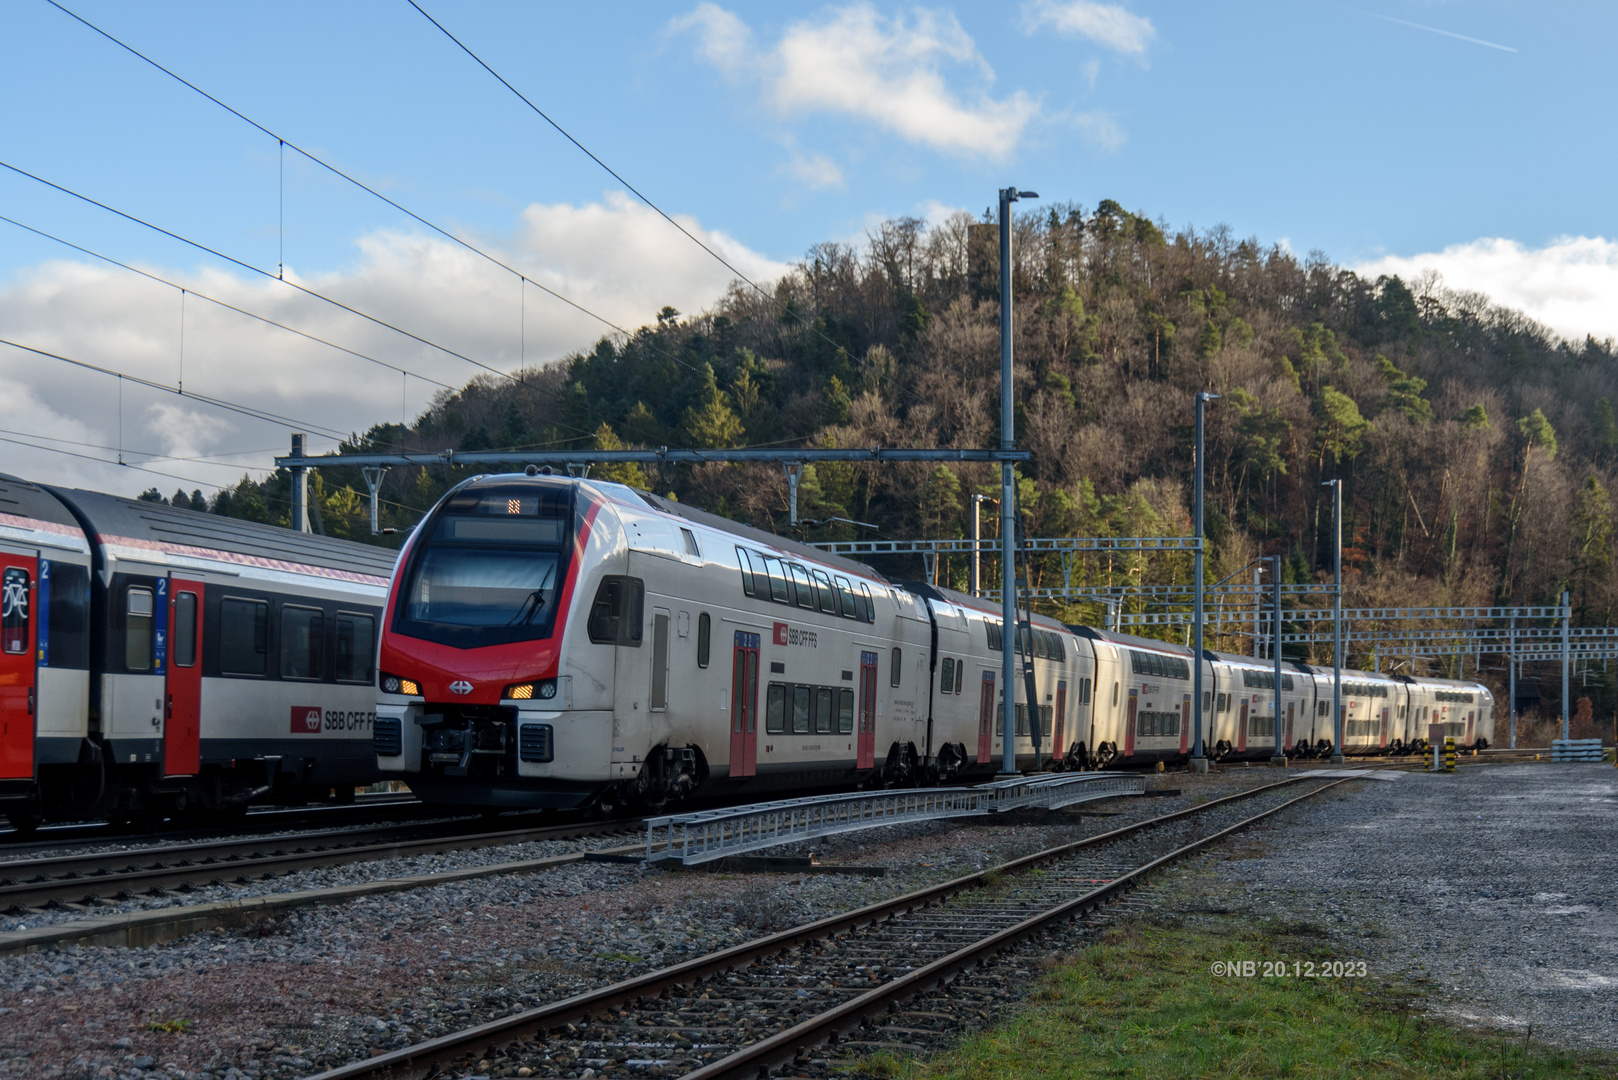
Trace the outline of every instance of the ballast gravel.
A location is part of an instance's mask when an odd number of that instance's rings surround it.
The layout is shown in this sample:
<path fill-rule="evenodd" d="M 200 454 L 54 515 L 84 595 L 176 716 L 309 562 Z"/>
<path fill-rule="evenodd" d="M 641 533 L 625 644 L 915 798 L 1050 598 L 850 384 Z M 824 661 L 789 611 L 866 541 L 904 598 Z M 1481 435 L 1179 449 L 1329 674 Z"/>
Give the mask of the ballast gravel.
<path fill-rule="evenodd" d="M 1203 898 L 1262 919 L 1313 925 L 1349 958 L 1366 958 L 1372 975 L 1414 978 L 1426 989 L 1429 1006 L 1456 1021 L 1525 1033 L 1531 1024 L 1533 1040 L 1579 1047 L 1618 1049 L 1618 896 L 1614 895 L 1618 854 L 1618 769 L 1592 764 L 1521 763 L 1463 767 L 1453 775 L 1409 773 L 1392 782 L 1364 783 L 1354 797 L 1307 802 L 1290 810 L 1284 835 L 1269 842 L 1232 844 L 1224 857 L 1201 860 L 1219 886 Z"/>
<path fill-rule="evenodd" d="M 811 845 L 821 862 L 886 867 L 886 876 L 779 873 L 744 874 L 603 863 L 570 864 L 539 873 L 493 877 L 365 898 L 338 906 L 299 909 L 266 924 L 209 932 L 145 949 L 71 948 L 0 959 L 0 1077 L 139 1077 L 156 1072 L 187 1078 L 287 1080 L 432 1037 L 751 939 L 768 932 L 887 898 L 1048 847 L 1280 779 L 1269 769 L 1231 769 L 1204 776 L 1156 777 L 1151 786 L 1181 788 L 1179 796 L 1119 799 L 1054 815 L 1052 824 L 1013 826 L 947 822 L 893 827 L 827 838 Z M 220 898 L 423 872 L 425 859 L 316 870 L 253 887 L 220 889 Z M 526 849 L 490 848 L 430 860 L 440 868 L 533 857 Z"/>

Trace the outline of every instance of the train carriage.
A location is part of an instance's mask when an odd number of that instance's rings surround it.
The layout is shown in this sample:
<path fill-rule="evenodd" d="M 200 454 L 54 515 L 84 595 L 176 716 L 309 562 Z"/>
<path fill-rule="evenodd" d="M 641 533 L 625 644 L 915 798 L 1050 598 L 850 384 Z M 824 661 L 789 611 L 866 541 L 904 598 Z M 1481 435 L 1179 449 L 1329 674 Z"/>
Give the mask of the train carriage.
<path fill-rule="evenodd" d="M 1217 760 L 1259 760 L 1274 757 L 1278 751 L 1275 699 L 1275 666 L 1273 661 L 1209 651 L 1214 696 L 1213 711 L 1214 716 L 1210 755 Z M 1281 752 L 1294 755 L 1311 743 L 1311 719 L 1318 691 L 1315 679 L 1307 667 L 1284 660 L 1281 665 Z"/>
<path fill-rule="evenodd" d="M 30 557 L 10 550 L 56 536 L 57 553 L 39 559 L 31 625 L 7 635 L 8 644 L 31 638 L 31 670 L 10 653 L 5 662 L 34 684 L 37 716 L 5 706 L 8 771 L 33 773 L 11 777 L 7 815 L 24 829 L 45 820 L 139 817 L 149 821 L 185 811 L 238 812 L 254 801 L 294 802 L 338 792 L 342 798 L 378 776 L 371 745 L 376 621 L 394 558 L 390 551 L 234 519 L 87 491 L 42 487 L 4 477 L 4 491 L 28 502 L 31 525 L 7 525 L 7 579 L 20 596 Z M 32 728 L 31 753 L 22 744 L 22 731 Z"/>
<path fill-rule="evenodd" d="M 1443 736 L 1452 737 L 1460 749 L 1486 749 L 1494 737 L 1494 698 L 1487 688 L 1478 683 L 1425 677 L 1406 678 L 1402 680 L 1408 696 L 1407 744 L 1420 753 L 1431 744 L 1432 725 L 1437 724 Z"/>

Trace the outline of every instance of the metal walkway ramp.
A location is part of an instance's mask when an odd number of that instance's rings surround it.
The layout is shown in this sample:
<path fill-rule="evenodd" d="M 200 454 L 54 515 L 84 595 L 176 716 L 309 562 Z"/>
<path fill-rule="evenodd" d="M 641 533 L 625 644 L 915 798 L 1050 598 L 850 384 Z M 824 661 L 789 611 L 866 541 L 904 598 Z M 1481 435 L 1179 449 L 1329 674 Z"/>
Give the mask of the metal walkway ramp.
<path fill-rule="evenodd" d="M 914 789 L 817 796 L 651 818 L 647 822 L 646 861 L 673 861 L 693 865 L 822 836 L 892 825 L 1024 810 L 1055 809 L 1084 801 L 1145 793 L 1144 777 L 1127 773 L 1057 773 L 1015 778 L 972 787 Z"/>

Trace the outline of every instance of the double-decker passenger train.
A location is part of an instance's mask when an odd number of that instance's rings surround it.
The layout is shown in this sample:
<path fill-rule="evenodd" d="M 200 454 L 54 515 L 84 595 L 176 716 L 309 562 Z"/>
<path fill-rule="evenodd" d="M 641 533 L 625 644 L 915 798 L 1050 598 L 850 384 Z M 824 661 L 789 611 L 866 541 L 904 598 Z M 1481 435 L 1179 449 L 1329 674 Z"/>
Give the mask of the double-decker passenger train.
<path fill-rule="evenodd" d="M 470 479 L 453 489 L 417 528 L 402 554 L 382 619 L 375 745 L 379 767 L 429 801 L 490 807 L 654 806 L 695 795 L 737 795 L 992 776 L 1002 765 L 1002 652 L 1008 637 L 1033 666 L 1036 701 L 1015 678 L 1013 756 L 1019 768 L 1108 766 L 1184 760 L 1191 750 L 1192 723 L 1201 722 L 1209 753 L 1226 758 L 1271 757 L 1277 744 L 1273 663 L 1209 651 L 1201 659 L 1173 644 L 1034 618 L 1029 631 L 1008 635 L 990 603 L 934 586 L 892 581 L 864 565 L 621 485 L 530 472 Z M 1348 752 L 1421 745 L 1427 715 L 1444 715 L 1472 747 L 1492 736 L 1492 703 L 1482 686 L 1344 672 Z M 1293 756 L 1330 752 L 1330 669 L 1283 664 L 1281 746 Z M 1204 698 L 1192 702 L 1193 662 L 1203 664 Z"/>
<path fill-rule="evenodd" d="M 355 787 L 378 779 L 371 742 L 376 624 L 395 554 L 377 548 L 138 500 L 39 485 L 0 474 L 0 809 L 21 829 L 49 820 L 141 818 L 149 822 L 188 810 L 231 814 L 259 802 L 351 797 Z"/>

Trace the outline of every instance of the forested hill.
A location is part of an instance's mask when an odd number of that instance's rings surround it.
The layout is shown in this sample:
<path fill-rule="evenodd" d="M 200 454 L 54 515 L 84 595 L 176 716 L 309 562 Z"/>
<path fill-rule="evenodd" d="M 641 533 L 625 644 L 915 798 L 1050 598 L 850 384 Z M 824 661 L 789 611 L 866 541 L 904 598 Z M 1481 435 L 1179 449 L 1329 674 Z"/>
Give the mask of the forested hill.
<path fill-rule="evenodd" d="M 1034 453 L 1019 499 L 1030 536 L 1188 533 L 1194 391 L 1221 394 L 1208 413 L 1208 504 L 1214 580 L 1260 553 L 1286 555 L 1289 579 L 1313 579 L 1330 565 L 1328 478 L 1345 479 L 1345 563 L 1355 603 L 1548 603 L 1569 587 L 1582 622 L 1606 623 L 1616 595 L 1609 490 L 1618 453 L 1618 371 L 1611 342 L 1565 342 L 1525 317 L 1432 281 L 1364 280 L 1315 254 L 1307 258 L 1217 229 L 1174 231 L 1106 200 L 1092 211 L 1064 204 L 1016 219 L 1017 441 Z M 812 249 L 768 299 L 739 285 L 700 315 L 664 309 L 651 325 L 513 381 L 483 376 L 437 400 L 410 428 L 382 424 L 353 441 L 353 448 L 440 450 L 644 446 L 992 446 L 998 438 L 998 274 L 995 232 L 962 213 L 933 227 L 912 218 L 885 223 L 862 248 L 827 242 Z M 871 523 L 883 537 L 964 536 L 971 492 L 998 493 L 992 466 L 824 466 L 804 477 L 801 514 Z M 644 475 L 637 469 L 595 470 L 779 532 L 788 532 L 786 479 L 776 467 L 705 466 Z M 385 484 L 384 524 L 407 528 L 460 473 L 456 469 L 393 470 Z M 326 470 L 319 498 L 324 531 L 369 540 L 358 471 Z M 1186 558 L 1112 556 L 1074 567 L 1075 580 L 1096 583 L 1187 581 Z M 268 521 L 287 506 L 285 474 L 217 496 L 213 511 Z M 854 535 L 854 527 L 838 522 L 798 530 L 808 538 Z M 1036 569 L 1047 586 L 1062 580 L 1056 561 Z M 965 564 L 941 569 L 959 585 Z M 915 577 L 919 565 L 885 567 Z"/>

